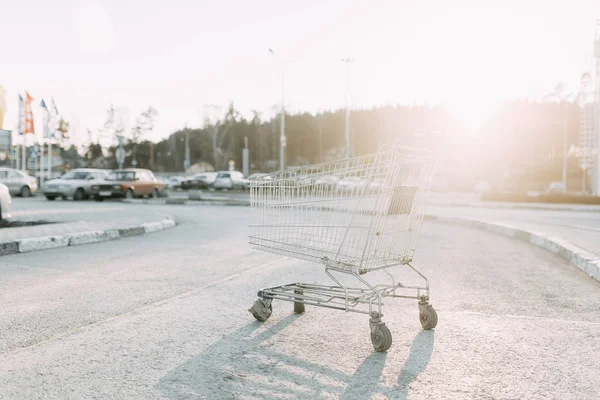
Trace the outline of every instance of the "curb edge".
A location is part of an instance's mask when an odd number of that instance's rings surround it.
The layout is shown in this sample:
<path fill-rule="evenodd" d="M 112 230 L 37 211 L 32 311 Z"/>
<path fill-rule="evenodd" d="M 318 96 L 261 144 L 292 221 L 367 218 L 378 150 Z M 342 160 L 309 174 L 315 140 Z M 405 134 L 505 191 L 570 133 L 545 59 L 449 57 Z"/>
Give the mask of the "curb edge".
<path fill-rule="evenodd" d="M 492 222 L 474 219 L 448 218 L 444 218 L 437 216 L 426 216 L 426 219 L 444 222 L 457 223 L 497 233 L 503 236 L 513 238 L 527 243 L 550 252 L 556 255 L 582 271 L 600 283 L 600 255 L 594 254 L 571 243 L 559 237 L 547 235 L 541 232 L 518 228 L 511 225 Z"/>
<path fill-rule="evenodd" d="M 161 220 L 143 224 L 139 226 L 117 229 L 114 228 L 110 229 L 73 233 L 61 235 L 56 235 L 26 238 L 0 243 L 0 256 L 37 251 L 89 244 L 102 242 L 152 233 L 175 227 L 177 223 L 171 218 L 165 218 Z M 150 229 L 146 228 L 150 225 Z"/>

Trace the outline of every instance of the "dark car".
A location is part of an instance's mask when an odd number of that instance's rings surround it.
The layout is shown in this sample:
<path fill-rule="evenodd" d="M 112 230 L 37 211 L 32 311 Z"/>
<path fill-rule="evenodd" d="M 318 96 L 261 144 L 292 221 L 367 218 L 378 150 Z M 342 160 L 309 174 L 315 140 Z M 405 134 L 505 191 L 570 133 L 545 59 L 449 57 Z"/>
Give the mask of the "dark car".
<path fill-rule="evenodd" d="M 126 169 L 112 171 L 108 176 L 105 181 L 97 183 L 91 187 L 92 195 L 96 201 L 101 201 L 107 198 L 126 198 L 130 199 L 147 196 L 149 197 L 158 198 L 161 192 L 164 188 L 164 183 L 158 180 L 150 170 L 142 169 Z"/>
<path fill-rule="evenodd" d="M 214 183 L 217 173 L 213 172 L 206 172 L 204 173 L 199 173 L 188 179 L 183 180 L 181 183 L 181 188 L 185 190 L 186 189 L 206 189 L 210 187 Z"/>

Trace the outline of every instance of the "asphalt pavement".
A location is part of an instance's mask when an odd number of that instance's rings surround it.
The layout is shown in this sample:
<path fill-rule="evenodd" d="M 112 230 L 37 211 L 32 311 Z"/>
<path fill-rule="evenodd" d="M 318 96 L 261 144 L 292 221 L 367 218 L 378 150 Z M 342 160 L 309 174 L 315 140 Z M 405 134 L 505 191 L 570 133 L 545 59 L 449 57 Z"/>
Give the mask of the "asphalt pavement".
<path fill-rule="evenodd" d="M 414 264 L 430 278 L 432 302 L 440 318 L 435 331 L 422 331 L 415 300 L 387 300 L 383 318 L 393 335 L 393 345 L 387 353 L 375 353 L 370 342 L 368 316 L 307 306 L 305 315 L 293 315 L 291 303 L 275 302 L 273 316 L 261 325 L 247 311 L 260 287 L 297 281 L 327 283 L 322 266 L 252 251 L 247 244 L 249 208 L 127 205 L 135 213 L 155 212 L 175 216 L 178 227 L 150 235 L 76 247 L 5 256 L 0 259 L 0 399 L 35 398 L 197 399 L 289 398 L 494 399 L 600 399 L 598 351 L 600 344 L 600 284 L 551 253 L 494 233 L 431 221 L 424 222 Z M 90 204 L 83 207 L 112 207 L 116 204 Z M 371 272 L 366 279 L 384 278 Z"/>
<path fill-rule="evenodd" d="M 590 211 L 583 209 L 577 211 L 534 209 L 509 209 L 505 208 L 434 205 L 427 207 L 427 214 L 448 218 L 470 218 L 479 220 L 509 224 L 525 229 L 541 232 L 564 239 L 600 257 L 600 211 Z"/>
<path fill-rule="evenodd" d="M 160 221 L 170 216 L 162 210 L 149 208 L 140 208 L 114 201 L 109 201 L 101 203 L 92 201 L 65 201 L 61 200 L 49 201 L 40 196 L 25 199 L 13 197 L 12 211 L 13 221 L 42 221 L 51 222 L 50 224 L 4 229 L 0 229 L 0 243 L 19 239 L 37 237 L 68 234 L 81 232 L 134 227 L 146 223 Z"/>

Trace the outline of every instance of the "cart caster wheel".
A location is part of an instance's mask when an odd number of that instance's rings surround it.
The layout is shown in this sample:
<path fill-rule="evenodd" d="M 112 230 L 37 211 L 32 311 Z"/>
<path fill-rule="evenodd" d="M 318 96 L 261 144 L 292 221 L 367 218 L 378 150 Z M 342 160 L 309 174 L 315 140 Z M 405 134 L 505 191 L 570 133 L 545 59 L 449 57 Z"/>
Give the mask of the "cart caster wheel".
<path fill-rule="evenodd" d="M 305 312 L 305 305 L 303 302 L 299 301 L 298 302 L 294 302 L 294 313 L 299 314 L 301 314 Z M 293 293 L 302 295 L 304 293 L 303 290 L 295 290 Z M 301 299 L 296 299 L 299 300 Z"/>
<path fill-rule="evenodd" d="M 264 322 L 271 316 L 272 312 L 272 308 L 271 299 L 258 299 L 248 311 L 259 321 Z"/>
<path fill-rule="evenodd" d="M 438 320 L 437 313 L 431 305 L 428 305 L 425 310 L 422 310 L 419 315 L 419 317 L 422 327 L 426 330 L 430 330 L 436 327 Z"/>
<path fill-rule="evenodd" d="M 305 307 L 304 303 L 294 302 L 294 313 L 299 314 L 301 314 L 305 312 Z"/>
<path fill-rule="evenodd" d="M 392 343 L 392 336 L 390 330 L 382 323 L 375 328 L 371 330 L 371 340 L 374 347 L 375 351 L 382 352 L 387 351 L 391 347 Z"/>

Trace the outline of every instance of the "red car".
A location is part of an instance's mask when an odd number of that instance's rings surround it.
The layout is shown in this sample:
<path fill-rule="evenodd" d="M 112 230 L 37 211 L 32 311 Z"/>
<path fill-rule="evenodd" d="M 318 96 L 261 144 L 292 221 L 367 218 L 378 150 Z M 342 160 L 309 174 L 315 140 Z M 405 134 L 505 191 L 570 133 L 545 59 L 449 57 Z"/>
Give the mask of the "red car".
<path fill-rule="evenodd" d="M 146 196 L 155 198 L 159 197 L 160 192 L 164 189 L 164 183 L 158 180 L 150 170 L 144 169 L 135 169 L 130 169 L 116 170 L 111 172 L 104 182 L 96 184 L 91 187 L 92 197 L 98 201 L 102 201 L 106 198 L 125 198 L 132 199 L 138 197 L 144 197 Z"/>

